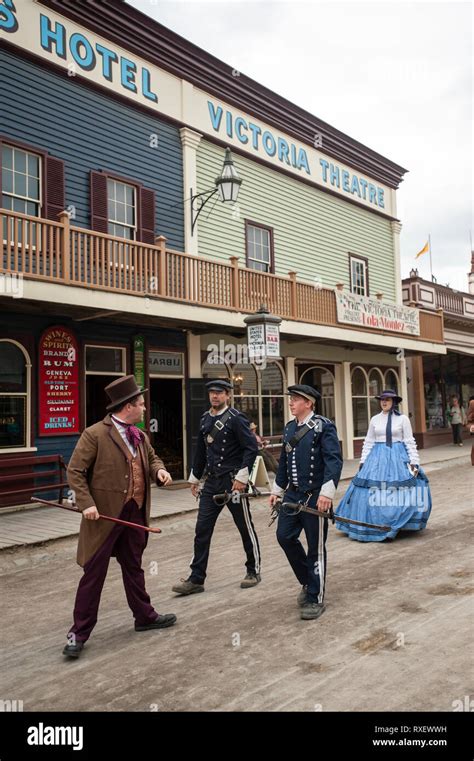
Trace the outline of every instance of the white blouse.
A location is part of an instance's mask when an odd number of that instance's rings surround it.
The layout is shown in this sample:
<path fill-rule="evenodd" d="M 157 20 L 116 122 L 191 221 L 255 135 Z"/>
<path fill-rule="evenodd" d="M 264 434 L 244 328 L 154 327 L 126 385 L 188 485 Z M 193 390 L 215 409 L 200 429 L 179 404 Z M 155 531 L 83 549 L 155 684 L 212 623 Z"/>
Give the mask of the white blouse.
<path fill-rule="evenodd" d="M 420 461 L 416 443 L 414 438 L 410 421 L 406 415 L 402 414 L 398 415 L 392 414 L 392 442 L 403 442 L 407 449 L 410 463 L 418 465 Z M 364 463 L 368 455 L 376 442 L 386 442 L 387 413 L 381 412 L 371 418 L 368 431 L 363 445 L 360 463 Z"/>

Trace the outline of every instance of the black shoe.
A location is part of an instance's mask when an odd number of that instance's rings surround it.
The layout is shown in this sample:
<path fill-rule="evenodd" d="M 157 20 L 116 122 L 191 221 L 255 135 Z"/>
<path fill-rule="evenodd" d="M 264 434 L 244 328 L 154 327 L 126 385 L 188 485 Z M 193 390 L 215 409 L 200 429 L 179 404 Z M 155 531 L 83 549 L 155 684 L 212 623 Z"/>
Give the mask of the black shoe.
<path fill-rule="evenodd" d="M 180 583 L 177 584 L 172 587 L 172 591 L 173 591 L 180 595 L 187 595 L 197 593 L 204 592 L 204 585 L 202 584 L 195 583 L 189 580 L 182 579 Z"/>
<path fill-rule="evenodd" d="M 164 615 L 159 615 L 155 621 L 148 624 L 140 625 L 135 624 L 135 631 L 144 631 L 154 629 L 158 629 L 170 627 L 176 623 L 177 619 L 176 615 L 172 614 L 162 614 Z"/>
<path fill-rule="evenodd" d="M 319 618 L 325 610 L 325 605 L 307 601 L 302 607 L 300 617 L 304 620 L 311 620 Z"/>
<path fill-rule="evenodd" d="M 84 646 L 84 642 L 78 642 L 75 644 L 69 644 L 64 647 L 62 654 L 71 658 L 75 658 L 76 659 L 80 657 L 82 651 Z"/>
<path fill-rule="evenodd" d="M 303 607 L 305 605 L 307 597 L 307 585 L 303 585 L 305 586 L 302 586 L 301 590 L 297 597 L 297 603 L 299 607 Z"/>
<path fill-rule="evenodd" d="M 250 588 L 256 586 L 261 580 L 260 574 L 252 573 L 247 573 L 245 577 L 242 581 L 240 585 L 241 588 Z"/>

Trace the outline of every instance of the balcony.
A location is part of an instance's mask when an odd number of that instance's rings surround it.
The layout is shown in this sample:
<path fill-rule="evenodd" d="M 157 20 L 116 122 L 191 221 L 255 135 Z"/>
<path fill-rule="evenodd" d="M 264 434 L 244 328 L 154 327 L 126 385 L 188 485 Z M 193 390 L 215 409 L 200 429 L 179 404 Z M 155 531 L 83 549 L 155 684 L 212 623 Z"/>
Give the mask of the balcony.
<path fill-rule="evenodd" d="M 423 279 L 418 274 L 418 270 L 412 269 L 409 278 L 402 280 L 403 299 L 406 304 L 415 304 L 420 308 L 432 311 L 438 309 L 443 310 L 445 324 L 456 324 L 463 325 L 471 330 L 474 318 L 474 294 L 456 290 L 448 286 Z"/>
<path fill-rule="evenodd" d="M 200 258 L 167 248 L 165 237 L 159 236 L 153 245 L 128 240 L 70 225 L 68 212 L 61 213 L 57 222 L 0 209 L 1 227 L 3 234 L 3 253 L 0 269 L 3 273 L 22 274 L 24 278 L 106 291 L 178 302 L 204 307 L 247 313 L 255 312 L 264 301 L 271 311 L 284 319 L 360 331 L 360 327 L 337 323 L 335 290 L 297 281 L 294 271 L 286 277 L 263 273 L 238 266 L 238 257 L 231 257 L 229 263 Z M 420 336 L 408 336 L 414 340 L 443 344 L 443 323 L 442 312 L 419 310 Z M 370 328 L 363 329 L 377 335 L 397 336 L 396 332 Z"/>

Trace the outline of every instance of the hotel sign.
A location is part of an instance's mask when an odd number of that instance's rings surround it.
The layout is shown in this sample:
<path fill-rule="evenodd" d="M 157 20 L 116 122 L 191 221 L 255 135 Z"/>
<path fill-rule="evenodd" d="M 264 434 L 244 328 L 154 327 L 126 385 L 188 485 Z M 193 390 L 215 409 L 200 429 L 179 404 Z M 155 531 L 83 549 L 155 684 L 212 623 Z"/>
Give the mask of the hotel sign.
<path fill-rule="evenodd" d="M 420 335 L 419 318 L 419 310 L 388 303 L 375 299 L 337 290 L 335 291 L 337 310 L 337 319 L 339 323 L 344 323 L 363 328 L 371 328 L 413 335 Z"/>

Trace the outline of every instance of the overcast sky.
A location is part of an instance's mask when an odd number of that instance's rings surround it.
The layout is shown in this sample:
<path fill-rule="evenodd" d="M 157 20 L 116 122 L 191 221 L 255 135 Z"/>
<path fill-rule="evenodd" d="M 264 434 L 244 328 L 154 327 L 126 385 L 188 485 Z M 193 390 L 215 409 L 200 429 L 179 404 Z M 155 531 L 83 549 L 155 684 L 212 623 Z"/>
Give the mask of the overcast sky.
<path fill-rule="evenodd" d="M 470 269 L 470 233 L 472 229 L 472 63 L 473 45 L 472 8 L 469 2 L 333 2 L 256 2 L 249 0 L 202 2 L 198 0 L 129 0 L 130 4 L 257 81 L 409 170 L 398 192 L 398 214 L 403 226 L 401 236 L 402 278 L 407 276 L 412 266 L 417 266 L 421 276 L 430 279 L 429 257 L 426 253 L 414 263 L 414 258 L 431 233 L 433 272 L 439 282 L 467 292 L 467 274 Z"/>

